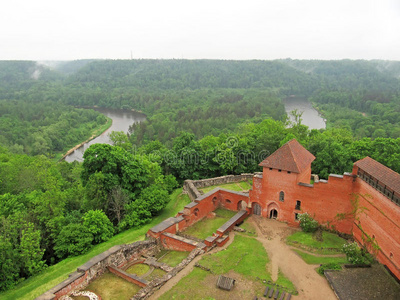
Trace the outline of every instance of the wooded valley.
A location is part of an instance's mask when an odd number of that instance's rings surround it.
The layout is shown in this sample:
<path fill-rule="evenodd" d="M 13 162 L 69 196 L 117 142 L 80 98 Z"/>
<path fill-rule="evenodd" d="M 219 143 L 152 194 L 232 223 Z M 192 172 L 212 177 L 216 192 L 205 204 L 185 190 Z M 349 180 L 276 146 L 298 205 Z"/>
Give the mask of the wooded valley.
<path fill-rule="evenodd" d="M 186 179 L 196 179 L 260 171 L 258 163 L 290 139 L 295 138 L 316 156 L 311 171 L 325 179 L 332 173 L 341 174 L 350 170 L 356 160 L 369 156 L 400 173 L 400 62 L 343 60 L 339 61 L 297 60 L 286 59 L 270 61 L 154 60 L 87 60 L 58 63 L 55 68 L 29 61 L 0 61 L 0 266 L 0 292 L 10 289 L 23 280 L 70 256 L 82 254 L 93 246 L 128 228 L 141 226 L 162 211 L 171 192 Z M 85 153 L 83 163 L 58 161 L 62 153 L 87 139 L 108 123 L 105 116 L 88 108 L 95 106 L 139 110 L 147 115 L 147 121 L 132 126 L 128 134 L 117 132 L 111 136 L 114 145 L 98 144 L 91 146 Z M 311 130 L 301 123 L 301 113 L 294 112 L 295 122 L 289 121 L 282 100 L 293 95 L 309 99 L 327 120 L 327 129 Z"/>

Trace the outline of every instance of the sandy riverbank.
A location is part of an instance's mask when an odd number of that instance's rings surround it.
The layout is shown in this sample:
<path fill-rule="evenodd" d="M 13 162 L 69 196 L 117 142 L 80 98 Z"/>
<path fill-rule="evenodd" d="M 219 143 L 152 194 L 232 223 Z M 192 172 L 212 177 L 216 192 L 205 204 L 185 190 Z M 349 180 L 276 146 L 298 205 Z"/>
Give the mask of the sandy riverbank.
<path fill-rule="evenodd" d="M 106 128 L 99 133 L 96 132 L 98 129 L 95 132 L 92 136 L 88 139 L 81 143 L 68 150 L 62 157 L 60 160 L 61 161 L 65 159 L 65 158 L 76 150 L 81 147 L 85 144 L 89 142 L 95 138 L 103 134 L 112 126 L 112 122 L 113 122 L 111 118 L 108 118 L 107 123 L 104 125 L 102 126 L 107 126 Z"/>

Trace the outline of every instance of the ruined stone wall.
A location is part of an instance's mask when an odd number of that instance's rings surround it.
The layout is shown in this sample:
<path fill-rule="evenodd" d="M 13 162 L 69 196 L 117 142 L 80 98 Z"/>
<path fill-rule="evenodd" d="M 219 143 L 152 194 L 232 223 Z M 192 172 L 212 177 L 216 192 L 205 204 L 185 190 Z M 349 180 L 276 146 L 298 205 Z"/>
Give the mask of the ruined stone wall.
<path fill-rule="evenodd" d="M 168 233 L 163 233 L 160 237 L 161 241 L 161 245 L 162 245 L 164 249 L 179 251 L 191 251 L 197 248 L 201 249 L 206 250 L 206 246 L 204 243 L 195 241 L 192 240 L 184 237 Z"/>
<path fill-rule="evenodd" d="M 252 181 L 254 174 L 249 174 L 245 173 L 240 175 L 228 175 L 219 177 L 211 178 L 200 180 L 185 180 L 183 187 L 183 192 L 188 194 L 192 202 L 202 194 L 197 189 L 211 186 L 224 184 L 236 182 L 247 181 Z"/>
<path fill-rule="evenodd" d="M 69 294 L 72 290 L 84 287 L 88 285 L 93 280 L 104 273 L 107 269 L 108 266 L 120 267 L 132 260 L 140 257 L 144 254 L 148 255 L 152 255 L 161 250 L 156 240 L 148 240 L 146 241 L 140 241 L 132 244 L 115 246 L 96 256 L 83 265 L 78 268 L 76 272 L 72 273 L 69 278 L 35 299 L 36 300 L 56 300 L 65 295 Z"/>
<path fill-rule="evenodd" d="M 160 289 L 164 284 L 187 266 L 195 257 L 204 253 L 204 250 L 200 249 L 201 248 L 197 248 L 193 250 L 192 250 L 186 259 L 185 259 L 169 272 L 161 278 L 152 280 L 146 287 L 142 289 L 132 298 L 130 299 L 135 300 L 139 300 L 146 299 L 153 294 L 156 290 Z"/>
<path fill-rule="evenodd" d="M 145 281 L 133 274 L 129 274 L 122 270 L 121 269 L 110 266 L 109 265 L 108 269 L 110 272 L 116 275 L 121 278 L 125 279 L 127 281 L 137 285 L 143 288 L 144 287 L 147 285 L 147 281 Z"/>

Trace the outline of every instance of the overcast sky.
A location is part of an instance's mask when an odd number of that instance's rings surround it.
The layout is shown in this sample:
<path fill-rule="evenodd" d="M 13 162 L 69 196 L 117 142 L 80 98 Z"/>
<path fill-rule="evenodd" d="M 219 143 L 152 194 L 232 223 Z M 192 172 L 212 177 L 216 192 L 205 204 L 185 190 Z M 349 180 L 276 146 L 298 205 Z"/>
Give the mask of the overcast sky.
<path fill-rule="evenodd" d="M 0 59 L 55 60 L 68 60 L 88 58 L 102 58 L 123 59 L 134 58 L 180 58 L 191 59 L 198 58 L 221 59 L 275 59 L 279 58 L 308 59 L 377 59 L 400 60 L 400 0 L 262 0 L 258 1 L 192 0 L 179 1 L 175 0 L 132 0 L 128 1 L 120 0 L 107 1 L 97 0 L 11 0 L 2 2 L 0 13 Z"/>

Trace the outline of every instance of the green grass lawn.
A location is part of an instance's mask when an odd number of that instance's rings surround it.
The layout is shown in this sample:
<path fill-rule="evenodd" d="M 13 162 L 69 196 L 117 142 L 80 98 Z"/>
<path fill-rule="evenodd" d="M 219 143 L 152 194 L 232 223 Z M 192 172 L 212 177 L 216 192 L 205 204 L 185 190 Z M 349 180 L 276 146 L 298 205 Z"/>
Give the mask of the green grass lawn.
<path fill-rule="evenodd" d="M 254 238 L 236 234 L 232 243 L 227 249 L 216 253 L 205 255 L 199 262 L 200 265 L 211 269 L 212 273 L 196 268 L 189 274 L 183 278 L 171 289 L 159 298 L 164 300 L 175 299 L 238 299 L 240 294 L 242 299 L 251 299 L 256 295 L 261 296 L 265 288 L 265 284 L 261 280 L 271 281 L 271 277 L 267 269 L 267 265 L 269 261 L 268 256 L 262 244 Z M 233 291 L 229 292 L 219 290 L 215 286 L 218 275 L 232 273 L 239 274 L 246 283 L 248 290 L 238 290 L 235 286 Z M 292 282 L 291 282 L 279 271 L 278 279 L 276 283 L 285 286 L 285 290 L 297 294 L 296 290 Z"/>
<path fill-rule="evenodd" d="M 147 281 L 151 281 L 157 278 L 160 278 L 164 276 L 167 272 L 164 271 L 160 269 L 156 268 L 150 273 L 150 274 L 144 277 Z"/>
<path fill-rule="evenodd" d="M 249 190 L 252 186 L 246 181 L 242 181 L 237 183 L 232 183 L 217 185 L 202 188 L 198 189 L 204 193 L 204 194 L 218 187 L 230 190 L 237 191 L 241 192 Z"/>
<path fill-rule="evenodd" d="M 252 188 L 252 183 L 250 183 L 247 181 L 241 181 L 243 182 L 239 182 L 239 185 L 243 188 L 241 189 L 248 190 Z"/>
<path fill-rule="evenodd" d="M 127 273 L 132 274 L 136 274 L 137 276 L 141 276 L 145 274 L 149 271 L 150 271 L 150 267 L 148 265 L 141 263 L 130 266 L 126 271 Z"/>
<path fill-rule="evenodd" d="M 279 269 L 277 281 L 275 283 L 277 284 L 285 287 L 287 292 L 289 292 L 294 295 L 298 294 L 298 292 L 295 287 L 293 283 L 282 273 L 280 269 Z"/>
<path fill-rule="evenodd" d="M 152 227 L 169 217 L 174 216 L 190 202 L 189 196 L 181 194 L 183 189 L 176 189 L 171 195 L 171 200 L 159 216 L 153 219 L 152 222 L 141 227 L 127 230 L 113 237 L 107 242 L 94 246 L 88 253 L 78 256 L 68 258 L 48 268 L 43 272 L 24 281 L 11 290 L 0 294 L 0 299 L 7 299 L 11 300 L 24 299 L 22 300 L 33 299 L 42 294 L 59 283 L 68 278 L 68 274 L 72 273 L 79 267 L 95 256 L 107 250 L 113 246 L 122 244 L 131 243 L 139 240 L 143 240 L 146 232 Z"/>
<path fill-rule="evenodd" d="M 203 240 L 214 233 L 220 227 L 238 212 L 220 209 L 215 210 L 216 216 L 213 218 L 206 218 L 194 224 L 188 228 L 184 232 L 185 234 L 193 236 Z"/>
<path fill-rule="evenodd" d="M 310 251 L 323 254 L 336 253 L 340 253 L 341 251 L 342 245 L 346 243 L 345 239 L 341 238 L 335 234 L 324 231 L 322 234 L 323 240 L 322 242 L 318 241 L 314 238 L 312 233 L 307 233 L 300 231 L 302 232 L 297 232 L 287 238 L 287 244 L 297 247 L 303 247 Z"/>
<path fill-rule="evenodd" d="M 257 237 L 256 229 L 255 229 L 254 225 L 250 223 L 248 219 L 247 219 L 239 226 L 247 231 L 242 234 L 244 234 L 250 236 Z"/>
<path fill-rule="evenodd" d="M 308 264 L 324 264 L 331 263 L 344 264 L 348 263 L 348 262 L 345 256 L 341 257 L 318 256 L 317 256 L 303 252 L 299 250 L 293 250 Z"/>
<path fill-rule="evenodd" d="M 254 280 L 257 277 L 267 280 L 271 280 L 270 274 L 267 272 L 266 265 L 269 261 L 269 259 L 264 247 L 260 242 L 253 238 L 243 236 L 239 235 L 235 235 L 233 243 L 225 250 L 209 255 L 205 255 L 200 262 L 200 264 L 211 269 L 215 274 L 224 274 L 233 269 L 235 272 L 250 278 Z"/>
<path fill-rule="evenodd" d="M 102 300 L 128 300 L 139 291 L 141 287 L 131 283 L 109 272 L 106 272 L 98 278 L 89 284 L 89 285 L 85 290 L 91 291 L 102 297 Z"/>
<path fill-rule="evenodd" d="M 174 267 L 177 265 L 184 259 L 189 255 L 189 252 L 175 251 L 168 251 L 162 258 L 157 261 L 165 263 L 168 265 L 172 267 Z"/>
<path fill-rule="evenodd" d="M 203 282 L 206 277 L 209 273 L 198 268 L 196 268 L 186 276 L 179 281 L 177 285 L 176 285 L 171 289 L 165 293 L 159 298 L 160 300 L 181 299 L 210 299 L 208 298 L 202 298 L 205 294 L 201 292 L 199 295 L 199 291 L 203 291 L 205 286 Z"/>

